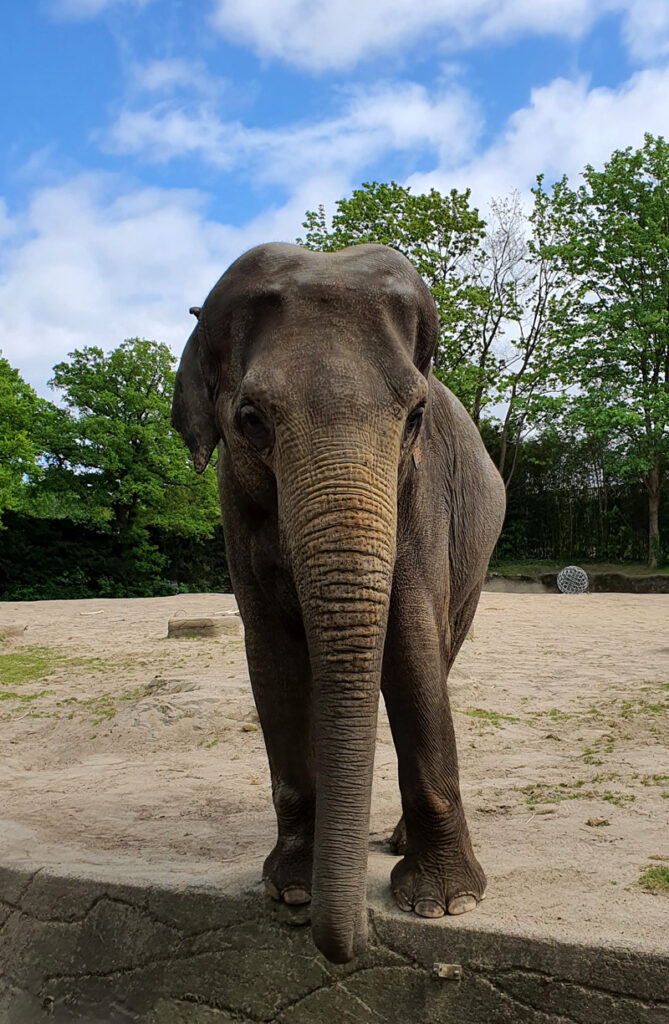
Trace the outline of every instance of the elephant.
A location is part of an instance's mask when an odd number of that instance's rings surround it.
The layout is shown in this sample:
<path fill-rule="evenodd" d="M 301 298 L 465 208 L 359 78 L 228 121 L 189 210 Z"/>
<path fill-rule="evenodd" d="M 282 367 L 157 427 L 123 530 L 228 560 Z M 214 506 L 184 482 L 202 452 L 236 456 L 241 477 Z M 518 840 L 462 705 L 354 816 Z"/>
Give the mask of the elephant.
<path fill-rule="evenodd" d="M 456 746 L 447 688 L 448 673 L 471 624 L 504 515 L 506 491 L 474 424 L 458 399 L 430 372 L 438 338 L 438 314 L 429 288 L 403 254 L 383 245 L 361 244 L 326 254 L 283 243 L 270 243 L 248 250 L 229 267 L 194 313 L 198 321 L 183 351 L 175 382 L 171 422 L 189 447 L 196 472 L 202 472 L 218 446 L 217 473 L 229 571 L 243 623 L 250 678 L 267 751 L 278 834 L 276 844 L 264 863 L 263 878 L 269 895 L 288 904 L 310 903 L 312 935 L 317 948 L 332 962 L 345 963 L 361 954 L 367 939 L 366 879 L 372 780 L 379 694 L 383 693 L 398 759 L 406 853 L 391 871 L 391 888 L 398 907 L 427 918 L 470 911 L 484 895 L 486 879 L 472 848 L 460 794 Z"/>

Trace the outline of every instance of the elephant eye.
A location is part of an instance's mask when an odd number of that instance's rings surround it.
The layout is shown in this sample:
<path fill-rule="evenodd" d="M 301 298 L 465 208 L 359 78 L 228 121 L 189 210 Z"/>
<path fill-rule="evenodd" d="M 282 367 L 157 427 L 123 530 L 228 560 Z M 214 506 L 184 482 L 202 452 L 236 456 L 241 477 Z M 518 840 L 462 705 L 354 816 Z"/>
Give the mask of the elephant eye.
<path fill-rule="evenodd" d="M 259 450 L 266 450 L 271 446 L 272 438 L 271 428 L 263 413 L 257 407 L 247 402 L 240 407 L 237 418 L 239 428 L 251 445 Z"/>
<path fill-rule="evenodd" d="M 413 409 L 406 419 L 404 431 L 404 441 L 406 442 L 415 436 L 418 432 L 422 423 L 425 407 L 425 403 L 421 403 Z"/>

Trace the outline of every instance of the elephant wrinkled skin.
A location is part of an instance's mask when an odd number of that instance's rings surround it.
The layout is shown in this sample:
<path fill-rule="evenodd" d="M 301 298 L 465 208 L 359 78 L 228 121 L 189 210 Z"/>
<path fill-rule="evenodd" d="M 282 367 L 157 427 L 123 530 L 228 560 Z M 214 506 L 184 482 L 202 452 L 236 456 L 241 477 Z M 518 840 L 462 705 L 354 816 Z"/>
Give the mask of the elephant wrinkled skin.
<path fill-rule="evenodd" d="M 473 909 L 484 894 L 485 876 L 473 853 L 460 797 L 456 749 L 446 684 L 449 670 L 474 616 L 488 561 L 504 518 L 504 488 L 473 423 L 459 402 L 429 371 L 439 332 L 436 308 L 425 284 L 403 255 L 380 245 L 361 245 L 333 253 L 316 253 L 288 244 L 268 244 L 245 253 L 222 276 L 196 314 L 199 320 L 186 346 L 177 375 L 172 417 L 201 473 L 218 444 L 218 474 L 227 558 L 245 630 L 249 671 L 268 753 L 278 828 L 277 844 L 264 863 L 265 884 L 272 897 L 294 904 L 311 900 L 312 931 L 317 946 L 331 961 L 346 962 L 363 950 L 366 939 L 366 866 L 378 695 L 383 691 L 398 756 L 407 851 L 390 876 L 395 900 L 401 908 L 429 918 Z"/>

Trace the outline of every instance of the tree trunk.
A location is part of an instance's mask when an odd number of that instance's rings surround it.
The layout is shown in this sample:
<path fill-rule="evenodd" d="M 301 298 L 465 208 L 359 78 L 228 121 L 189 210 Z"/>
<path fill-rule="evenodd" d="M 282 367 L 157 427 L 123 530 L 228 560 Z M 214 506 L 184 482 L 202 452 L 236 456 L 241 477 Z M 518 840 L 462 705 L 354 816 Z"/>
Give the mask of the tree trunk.
<path fill-rule="evenodd" d="M 517 381 L 514 381 L 509 399 L 509 404 L 504 421 L 500 438 L 500 447 L 497 467 L 499 472 L 503 479 L 506 460 L 509 433 L 512 415 L 515 403 Z"/>
<path fill-rule="evenodd" d="M 649 521 L 648 544 L 648 566 L 653 569 L 657 569 L 660 552 L 659 511 L 660 485 L 660 474 L 658 460 L 649 471 L 646 478 L 646 485 L 648 496 L 648 517 Z"/>
<path fill-rule="evenodd" d="M 504 473 L 506 458 L 508 431 L 508 422 L 505 420 L 500 437 L 500 445 L 497 468 L 503 479 Z"/>
<path fill-rule="evenodd" d="M 474 402 L 472 412 L 472 418 L 477 427 L 479 427 L 480 418 L 482 401 L 484 389 L 482 384 L 479 384 L 476 389 L 474 398 Z"/>

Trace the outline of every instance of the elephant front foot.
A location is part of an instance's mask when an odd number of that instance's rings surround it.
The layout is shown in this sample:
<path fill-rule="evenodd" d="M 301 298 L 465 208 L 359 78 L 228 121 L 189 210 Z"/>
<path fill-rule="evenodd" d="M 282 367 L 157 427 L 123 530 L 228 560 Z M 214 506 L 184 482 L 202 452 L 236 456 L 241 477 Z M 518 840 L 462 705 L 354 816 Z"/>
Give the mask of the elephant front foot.
<path fill-rule="evenodd" d="M 424 918 L 439 918 L 446 914 L 459 915 L 473 910 L 484 897 L 486 882 L 485 875 L 470 847 L 464 850 L 448 850 L 441 853 L 430 848 L 424 853 L 409 852 L 394 868 L 391 874 L 391 887 L 396 904 L 402 911 L 413 912 Z"/>
<path fill-rule="evenodd" d="M 313 847 L 294 842 L 290 843 L 279 841 L 264 863 L 263 872 L 263 881 L 267 892 L 273 899 L 294 906 L 306 904 L 311 901 L 312 867 Z"/>

